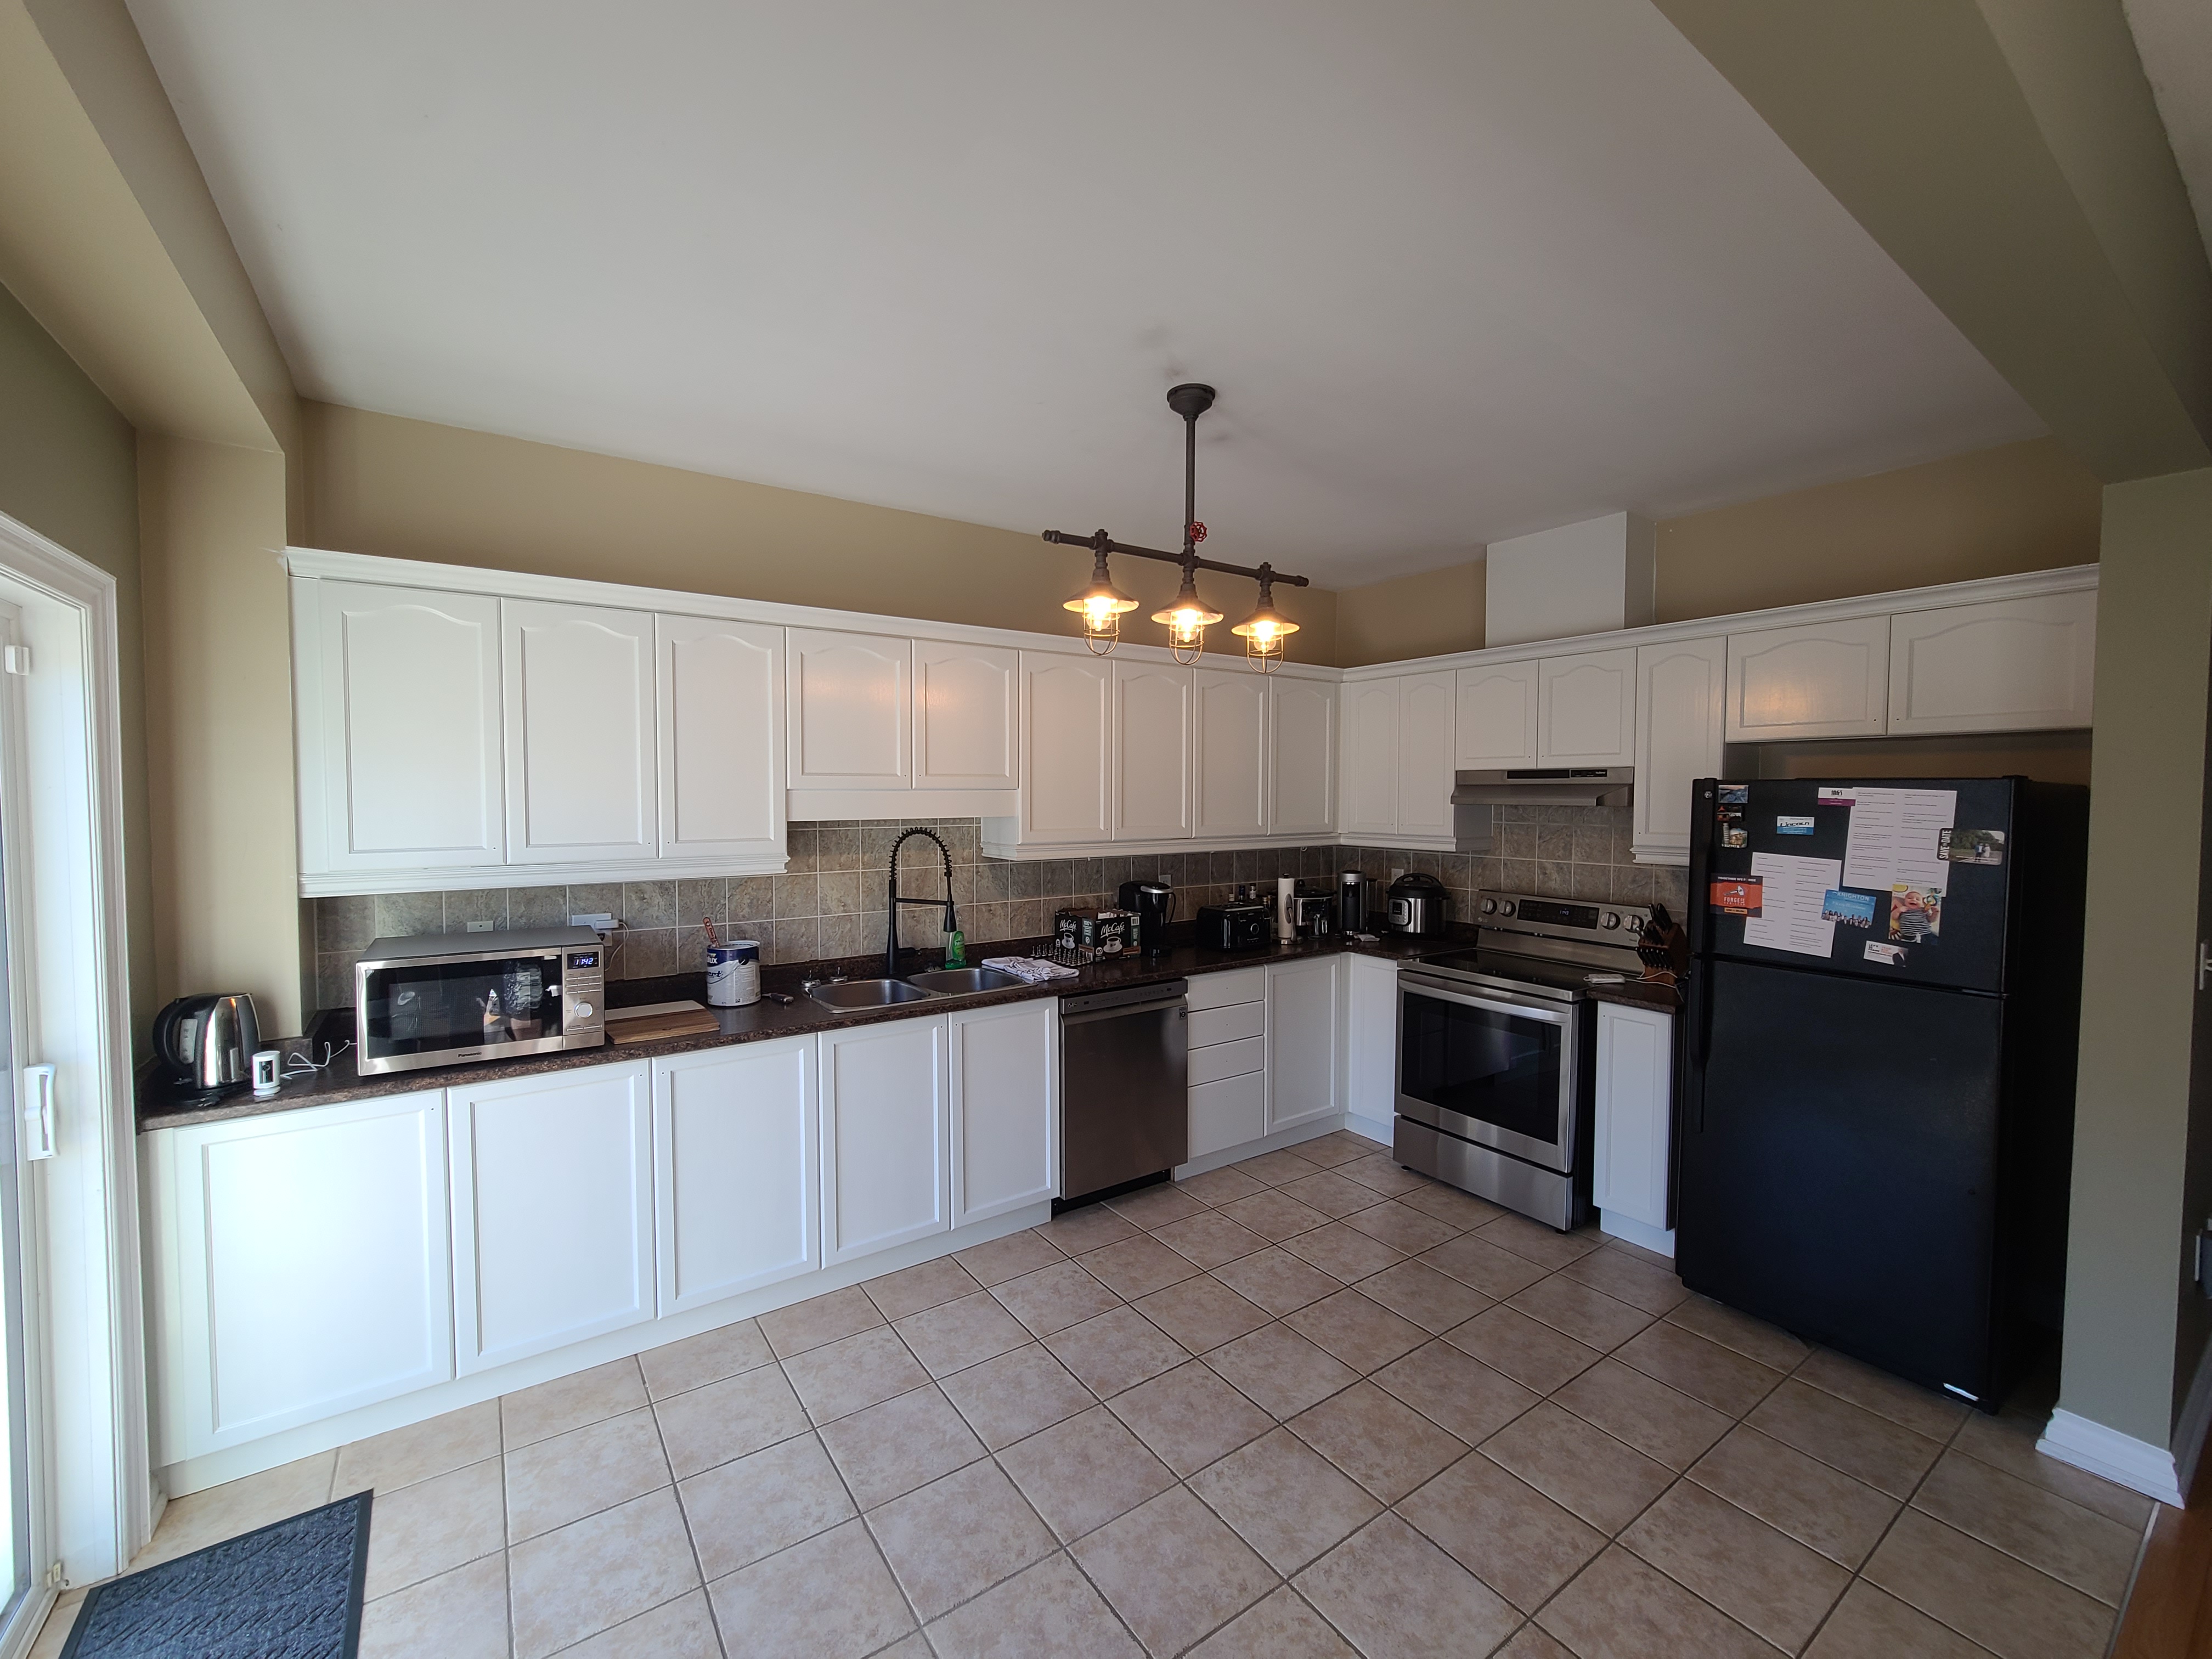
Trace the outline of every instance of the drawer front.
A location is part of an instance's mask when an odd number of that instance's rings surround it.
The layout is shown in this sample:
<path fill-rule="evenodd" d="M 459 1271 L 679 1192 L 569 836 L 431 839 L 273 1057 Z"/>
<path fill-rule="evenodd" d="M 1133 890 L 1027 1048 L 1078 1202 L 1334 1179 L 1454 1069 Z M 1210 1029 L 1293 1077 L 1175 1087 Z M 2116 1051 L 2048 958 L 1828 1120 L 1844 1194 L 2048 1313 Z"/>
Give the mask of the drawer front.
<path fill-rule="evenodd" d="M 1265 1029 L 1265 1005 L 1260 1001 L 1193 1011 L 1188 1018 L 1188 1047 L 1194 1051 L 1208 1046 L 1261 1036 Z"/>
<path fill-rule="evenodd" d="M 1262 1001 L 1265 996 L 1265 969 L 1263 966 L 1192 975 L 1188 981 L 1187 1005 L 1193 1012 L 1232 1004 Z"/>
<path fill-rule="evenodd" d="M 1194 1158 L 1255 1140 L 1265 1133 L 1265 1096 L 1263 1075 L 1255 1073 L 1191 1087 L 1188 1091 L 1189 1110 L 1188 1156 Z"/>
<path fill-rule="evenodd" d="M 1265 1039 L 1257 1036 L 1232 1042 L 1192 1048 L 1188 1055 L 1188 1083 L 1194 1087 L 1224 1079 L 1262 1071 L 1265 1060 Z"/>

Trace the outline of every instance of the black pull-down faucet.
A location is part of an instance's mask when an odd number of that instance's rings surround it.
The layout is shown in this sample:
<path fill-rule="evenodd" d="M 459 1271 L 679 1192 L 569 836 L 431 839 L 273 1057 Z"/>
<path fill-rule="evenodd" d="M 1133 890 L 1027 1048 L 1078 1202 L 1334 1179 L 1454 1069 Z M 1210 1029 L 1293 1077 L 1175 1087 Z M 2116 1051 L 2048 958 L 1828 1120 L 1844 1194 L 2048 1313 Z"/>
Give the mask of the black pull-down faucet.
<path fill-rule="evenodd" d="M 951 867 L 949 851 L 935 832 L 925 828 L 908 828 L 896 838 L 890 851 L 888 889 L 885 978 L 898 978 L 898 916 L 901 905 L 939 908 L 944 913 L 944 932 L 949 935 L 957 931 Z M 899 854 L 906 841 L 916 836 L 926 837 L 937 845 L 942 859 L 946 892 L 944 899 L 902 898 L 898 890 Z"/>

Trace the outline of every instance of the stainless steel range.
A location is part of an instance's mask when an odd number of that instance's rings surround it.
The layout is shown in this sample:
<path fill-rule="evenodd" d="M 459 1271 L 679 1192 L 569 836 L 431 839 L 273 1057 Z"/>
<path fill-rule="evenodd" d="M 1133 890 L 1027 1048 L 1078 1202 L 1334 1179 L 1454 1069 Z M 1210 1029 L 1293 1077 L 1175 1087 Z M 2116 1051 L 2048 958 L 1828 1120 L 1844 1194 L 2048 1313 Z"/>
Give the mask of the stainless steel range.
<path fill-rule="evenodd" d="M 1425 959 L 1400 971 L 1395 1154 L 1397 1161 L 1565 1231 L 1583 1224 L 1589 1212 L 1596 1010 L 1588 986 L 1594 972 L 1641 976 L 1635 945 L 1650 915 L 1646 908 L 1490 892 L 1478 900 L 1476 948 Z"/>

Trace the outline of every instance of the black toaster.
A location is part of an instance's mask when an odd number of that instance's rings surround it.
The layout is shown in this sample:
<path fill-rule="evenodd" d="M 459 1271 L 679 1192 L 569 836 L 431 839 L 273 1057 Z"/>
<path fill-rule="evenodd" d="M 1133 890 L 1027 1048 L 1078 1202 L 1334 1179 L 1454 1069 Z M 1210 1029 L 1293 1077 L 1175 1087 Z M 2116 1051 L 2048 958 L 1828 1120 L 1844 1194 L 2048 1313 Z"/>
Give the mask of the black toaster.
<path fill-rule="evenodd" d="M 1196 944 L 1201 950 L 1238 951 L 1264 948 L 1270 941 L 1273 932 L 1273 918 L 1267 906 L 1257 902 L 1237 902 L 1225 905 L 1201 907 L 1198 912 Z"/>

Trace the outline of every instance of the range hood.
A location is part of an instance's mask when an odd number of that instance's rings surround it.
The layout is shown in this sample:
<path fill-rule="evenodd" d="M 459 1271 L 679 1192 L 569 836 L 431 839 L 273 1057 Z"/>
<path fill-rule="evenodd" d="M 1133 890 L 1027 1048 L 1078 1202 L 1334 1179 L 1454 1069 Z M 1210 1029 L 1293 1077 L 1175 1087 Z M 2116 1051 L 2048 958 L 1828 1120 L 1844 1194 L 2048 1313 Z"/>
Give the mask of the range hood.
<path fill-rule="evenodd" d="M 1488 854 L 1495 848 L 1494 808 L 1502 805 L 1622 806 L 1632 804 L 1634 773 L 1632 768 L 1522 768 L 1455 773 L 1451 803 L 1455 850 L 1463 853 Z"/>

